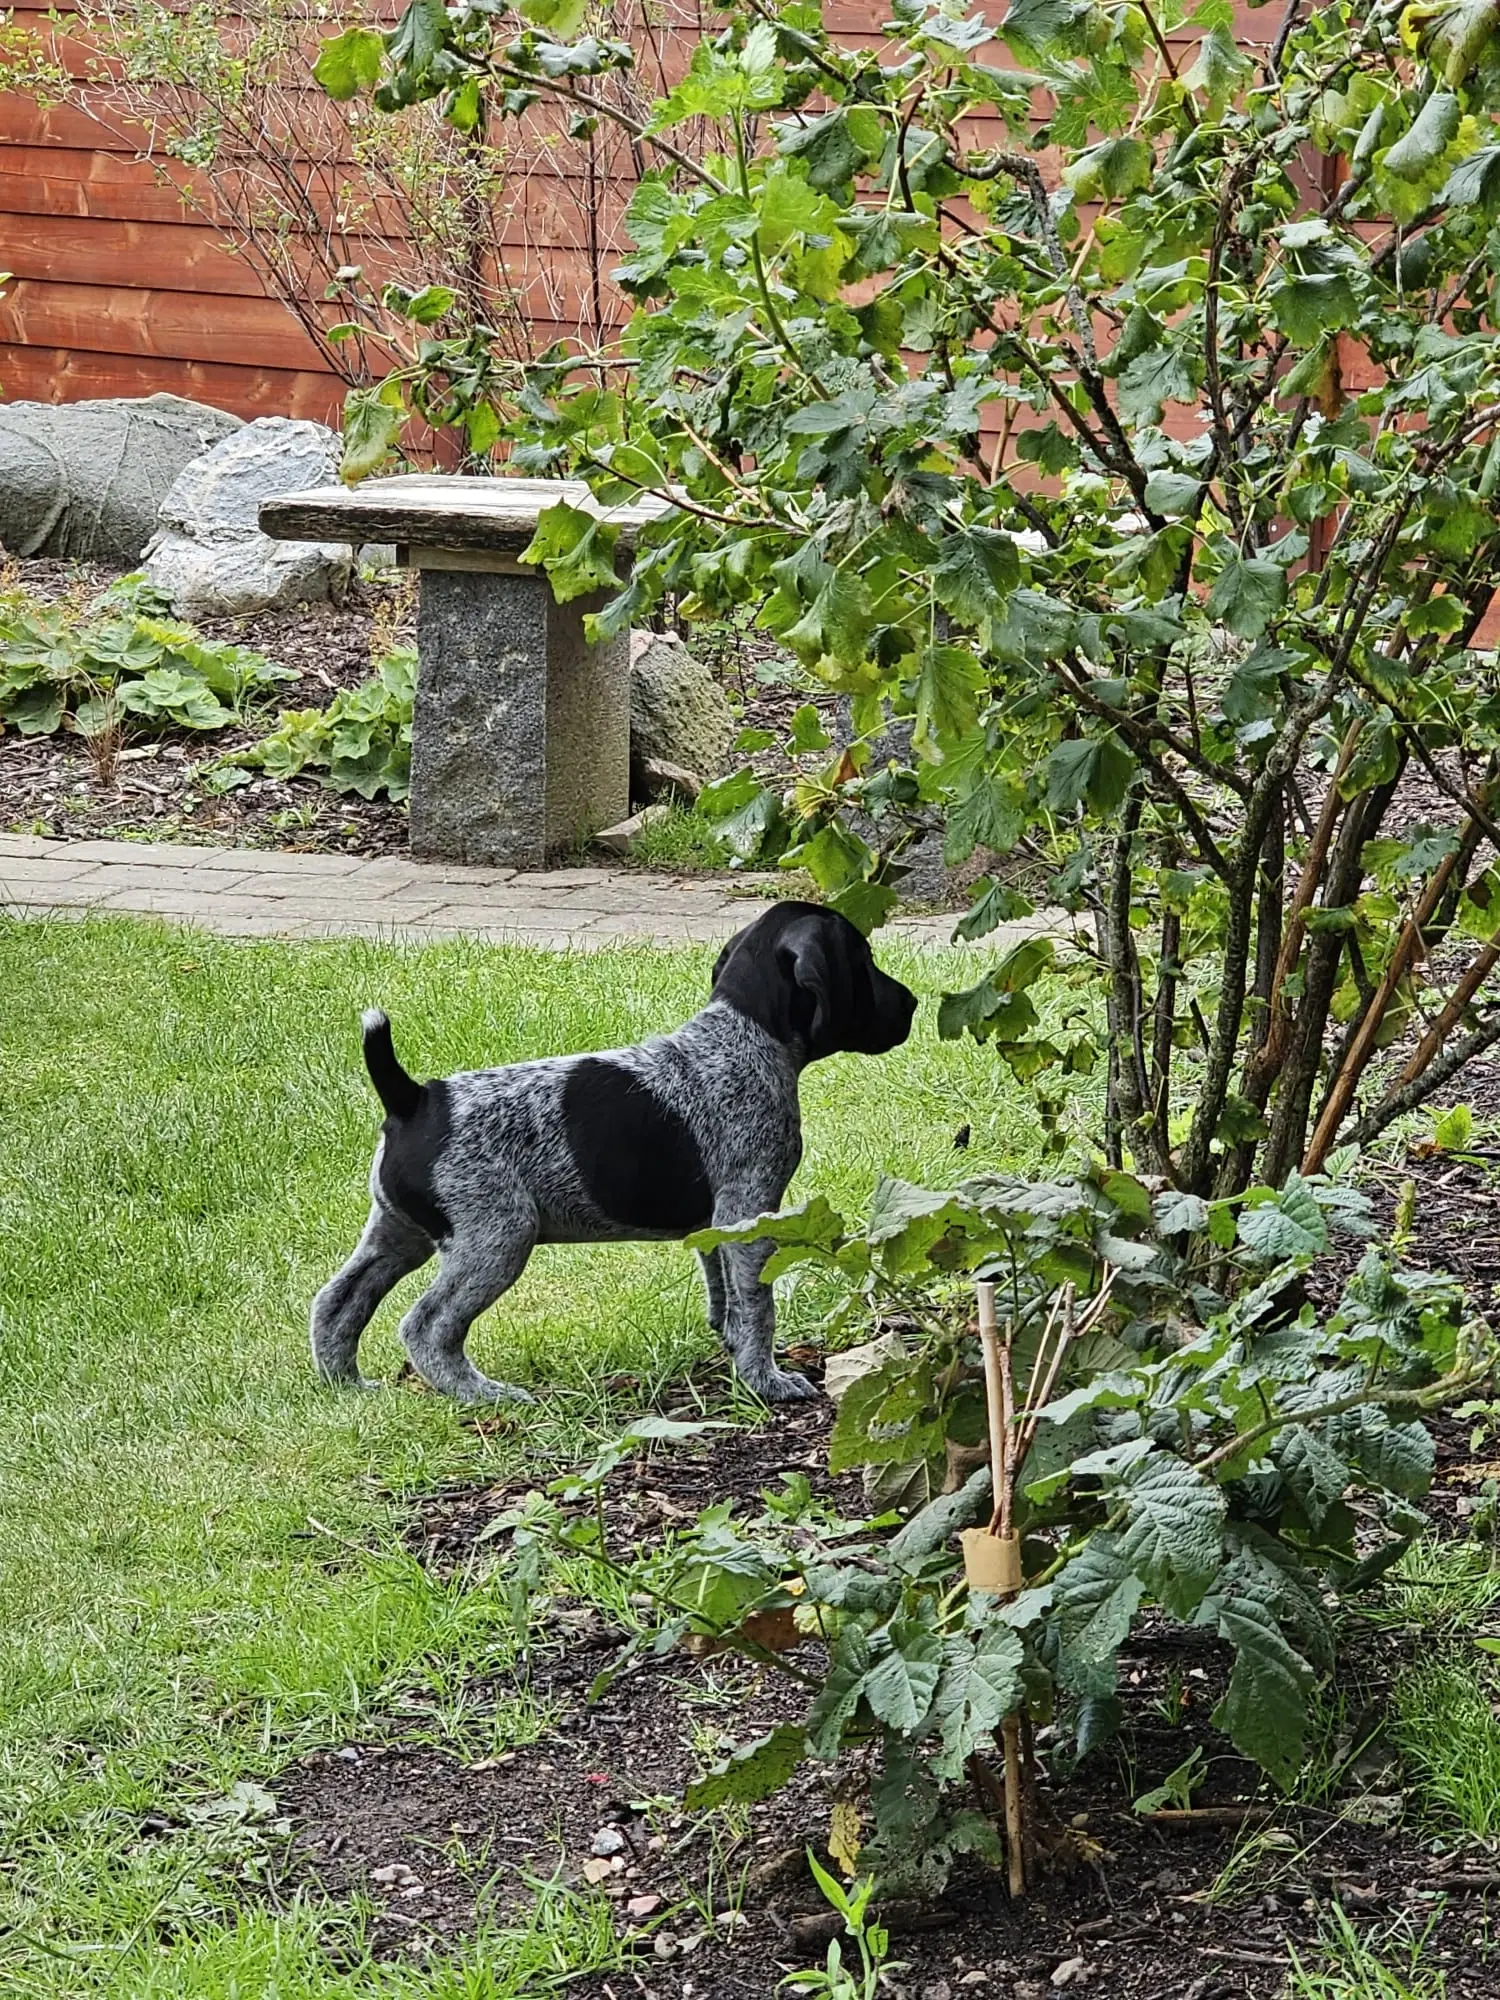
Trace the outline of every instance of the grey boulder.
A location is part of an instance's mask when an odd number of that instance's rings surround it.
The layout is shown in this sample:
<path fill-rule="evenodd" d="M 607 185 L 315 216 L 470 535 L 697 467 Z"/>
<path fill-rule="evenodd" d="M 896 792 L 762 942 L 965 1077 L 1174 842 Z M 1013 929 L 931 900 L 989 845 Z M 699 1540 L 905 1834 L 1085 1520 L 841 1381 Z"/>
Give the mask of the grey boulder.
<path fill-rule="evenodd" d="M 637 630 L 631 634 L 630 752 L 632 798 L 649 798 L 667 789 L 688 793 L 695 777 L 699 785 L 718 775 L 736 731 L 730 704 L 710 671 L 675 637 Z"/>
<path fill-rule="evenodd" d="M 0 545 L 16 556 L 44 555 L 128 566 L 136 565 L 155 528 L 159 506 L 183 468 L 219 440 L 241 429 L 241 419 L 206 405 L 165 393 L 138 399 L 97 399 L 57 405 L 26 401 L 0 404 Z"/>
<path fill-rule="evenodd" d="M 273 417 L 254 420 L 185 467 L 160 506 L 160 528 L 145 552 L 147 577 L 169 596 L 178 615 L 191 619 L 242 616 L 310 601 L 341 598 L 348 581 L 353 553 L 347 544 L 287 542 L 262 535 L 257 522 L 261 502 L 286 493 L 335 482 L 343 448 L 335 431 L 312 421 Z"/>

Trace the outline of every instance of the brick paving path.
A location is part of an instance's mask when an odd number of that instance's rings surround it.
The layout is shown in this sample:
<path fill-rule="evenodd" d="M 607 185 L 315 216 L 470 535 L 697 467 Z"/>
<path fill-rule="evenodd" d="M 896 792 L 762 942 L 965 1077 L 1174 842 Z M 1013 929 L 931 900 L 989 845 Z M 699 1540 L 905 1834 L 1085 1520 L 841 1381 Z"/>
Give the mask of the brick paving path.
<path fill-rule="evenodd" d="M 730 895 L 722 879 L 682 878 L 609 868 L 569 868 L 538 873 L 417 863 L 401 857 L 377 858 L 101 840 L 64 841 L 0 834 L 0 911 L 18 914 L 147 913 L 229 934 L 303 939 L 344 935 L 430 940 L 461 936 L 558 948 L 592 948 L 621 940 L 673 944 L 720 941 L 769 906 L 750 894 Z M 953 917 L 912 917 L 886 927 L 883 933 L 941 945 L 950 937 Z M 985 941 L 992 948 L 1015 940 L 997 932 Z"/>

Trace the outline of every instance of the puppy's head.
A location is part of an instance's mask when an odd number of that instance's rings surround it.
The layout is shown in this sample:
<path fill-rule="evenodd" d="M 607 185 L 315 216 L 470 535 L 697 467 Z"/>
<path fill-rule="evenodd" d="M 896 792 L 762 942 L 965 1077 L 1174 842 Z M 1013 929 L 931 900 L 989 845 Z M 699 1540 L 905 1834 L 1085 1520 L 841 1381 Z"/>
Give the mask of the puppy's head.
<path fill-rule="evenodd" d="M 882 1054 L 906 1041 L 918 1001 L 909 989 L 877 968 L 867 939 L 842 915 L 806 902 L 784 902 L 761 917 L 727 943 L 714 968 L 713 993 L 789 1045 L 799 1045 L 805 1063 L 843 1051 Z"/>

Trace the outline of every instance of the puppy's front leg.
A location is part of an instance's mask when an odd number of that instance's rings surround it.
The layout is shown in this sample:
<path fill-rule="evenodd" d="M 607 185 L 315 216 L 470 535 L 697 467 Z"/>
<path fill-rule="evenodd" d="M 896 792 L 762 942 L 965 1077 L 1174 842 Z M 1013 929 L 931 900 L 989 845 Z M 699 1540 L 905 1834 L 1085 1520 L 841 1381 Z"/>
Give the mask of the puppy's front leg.
<path fill-rule="evenodd" d="M 726 1318 L 722 1336 L 743 1381 L 765 1401 L 773 1403 L 816 1397 L 816 1387 L 800 1374 L 779 1368 L 774 1357 L 775 1312 L 772 1286 L 761 1282 L 761 1272 L 776 1246 L 768 1240 L 754 1243 L 721 1245 L 718 1251 L 726 1288 Z"/>
<path fill-rule="evenodd" d="M 723 1336 L 726 1322 L 726 1286 L 720 1251 L 717 1249 L 698 1253 L 706 1295 L 708 1323 L 714 1332 Z"/>

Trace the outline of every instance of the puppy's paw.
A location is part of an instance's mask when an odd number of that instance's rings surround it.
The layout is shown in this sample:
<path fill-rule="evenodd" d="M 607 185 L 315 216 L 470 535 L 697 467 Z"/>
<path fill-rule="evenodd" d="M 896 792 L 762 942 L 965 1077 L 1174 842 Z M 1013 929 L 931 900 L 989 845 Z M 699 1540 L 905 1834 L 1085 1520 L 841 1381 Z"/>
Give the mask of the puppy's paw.
<path fill-rule="evenodd" d="M 815 1399 L 820 1393 L 816 1386 L 800 1373 L 773 1368 L 747 1384 L 767 1403 L 781 1403 Z"/>
<path fill-rule="evenodd" d="M 466 1387 L 459 1399 L 466 1406 L 479 1406 L 506 1403 L 533 1405 L 537 1398 L 520 1386 L 481 1377 L 478 1382 Z"/>

